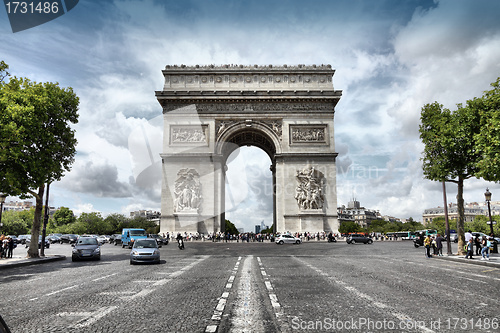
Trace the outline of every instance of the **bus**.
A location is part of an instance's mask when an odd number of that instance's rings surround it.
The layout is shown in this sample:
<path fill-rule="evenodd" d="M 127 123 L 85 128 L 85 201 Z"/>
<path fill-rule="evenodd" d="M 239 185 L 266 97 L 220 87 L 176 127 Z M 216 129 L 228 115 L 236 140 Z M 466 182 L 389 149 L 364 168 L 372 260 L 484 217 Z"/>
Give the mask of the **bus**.
<path fill-rule="evenodd" d="M 424 229 L 422 230 L 418 230 L 415 232 L 417 235 L 421 235 L 419 234 L 423 233 L 425 237 L 426 236 L 430 235 L 431 236 L 436 236 L 437 234 L 437 230 L 431 229 Z"/>
<path fill-rule="evenodd" d="M 390 232 L 386 233 L 387 236 L 392 238 L 396 237 L 398 239 L 407 240 L 411 240 L 417 237 L 417 232 L 411 231 L 400 231 L 396 232 Z"/>

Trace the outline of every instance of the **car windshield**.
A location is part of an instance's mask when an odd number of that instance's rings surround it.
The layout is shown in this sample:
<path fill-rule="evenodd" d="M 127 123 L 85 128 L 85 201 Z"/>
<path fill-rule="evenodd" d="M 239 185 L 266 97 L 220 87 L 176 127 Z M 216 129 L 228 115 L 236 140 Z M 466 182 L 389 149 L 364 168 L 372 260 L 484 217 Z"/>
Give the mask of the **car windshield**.
<path fill-rule="evenodd" d="M 98 242 L 96 238 L 82 238 L 84 239 L 79 239 L 78 242 L 79 245 L 97 245 L 98 243 Z"/>
<path fill-rule="evenodd" d="M 156 241 L 154 240 L 139 240 L 134 244 L 134 248 L 156 248 L 157 246 Z"/>
<path fill-rule="evenodd" d="M 146 234 L 144 230 L 131 230 L 130 233 L 131 236 L 145 236 Z"/>

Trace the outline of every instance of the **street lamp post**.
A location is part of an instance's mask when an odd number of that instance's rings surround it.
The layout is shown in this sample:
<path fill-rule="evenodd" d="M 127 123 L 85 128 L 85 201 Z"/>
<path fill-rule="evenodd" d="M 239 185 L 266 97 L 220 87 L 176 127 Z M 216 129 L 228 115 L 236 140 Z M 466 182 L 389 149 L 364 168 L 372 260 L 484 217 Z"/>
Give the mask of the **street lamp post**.
<path fill-rule="evenodd" d="M 491 206 L 490 208 L 491 195 L 492 195 L 488 188 L 487 187 L 485 194 L 484 192 L 485 197 L 488 207 L 489 218 L 490 230 L 490 234 L 493 235 L 493 226 L 491 214 Z"/>
<path fill-rule="evenodd" d="M 486 203 L 487 201 L 489 218 L 490 232 L 490 236 L 494 238 L 493 223 L 491 213 L 490 200 L 491 202 L 491 195 L 492 195 L 488 188 L 487 188 L 485 194 L 484 192 Z M 498 253 L 497 245 L 496 242 L 493 241 L 493 253 Z"/>
<path fill-rule="evenodd" d="M 2 222 L 1 221 L 2 219 L 3 205 L 5 202 L 5 200 L 7 196 L 4 194 L 0 194 L 0 232 L 1 234 L 1 229 L 3 226 Z"/>

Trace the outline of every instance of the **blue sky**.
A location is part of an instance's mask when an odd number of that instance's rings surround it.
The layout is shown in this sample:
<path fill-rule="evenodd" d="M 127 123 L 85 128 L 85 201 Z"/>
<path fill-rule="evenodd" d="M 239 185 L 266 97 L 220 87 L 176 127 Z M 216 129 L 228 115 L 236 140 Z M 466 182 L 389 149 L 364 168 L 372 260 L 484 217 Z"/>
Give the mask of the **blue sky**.
<path fill-rule="evenodd" d="M 5 10 L 0 8 L 0 58 L 10 65 L 10 73 L 37 81 L 51 81 L 73 87 L 80 98 L 80 119 L 77 125 L 78 151 L 72 170 L 59 182 L 51 186 L 51 205 L 69 207 L 77 213 L 99 211 L 104 215 L 115 212 L 124 213 L 139 209 L 160 210 L 160 177 L 149 164 L 158 161 L 161 148 L 161 108 L 153 93 L 163 85 L 162 69 L 168 64 L 276 64 L 330 64 L 337 70 L 333 80 L 335 88 L 343 91 L 343 96 L 336 109 L 335 128 L 338 174 L 337 179 L 338 205 L 346 204 L 354 195 L 365 207 L 379 210 L 384 214 L 420 220 L 423 209 L 442 205 L 441 185 L 423 179 L 420 158 L 423 148 L 418 137 L 420 109 L 424 104 L 437 101 L 449 108 L 481 94 L 500 74 L 500 2 L 496 0 L 400 1 L 125 1 L 80 1 L 74 9 L 53 21 L 18 33 L 12 33 Z M 243 173 L 245 177 L 228 178 L 229 185 L 245 191 L 230 191 L 228 219 L 249 231 L 263 220 L 269 225 L 272 217 L 271 198 L 265 189 L 270 185 L 269 158 L 255 147 L 240 150 L 229 168 L 229 175 Z M 473 179 L 465 183 L 465 201 L 483 201 L 485 188 L 489 186 L 494 199 L 500 199 L 500 185 Z M 145 127 L 155 151 L 154 162 L 142 156 L 140 147 Z M 455 201 L 456 186 L 448 184 L 448 201 Z"/>

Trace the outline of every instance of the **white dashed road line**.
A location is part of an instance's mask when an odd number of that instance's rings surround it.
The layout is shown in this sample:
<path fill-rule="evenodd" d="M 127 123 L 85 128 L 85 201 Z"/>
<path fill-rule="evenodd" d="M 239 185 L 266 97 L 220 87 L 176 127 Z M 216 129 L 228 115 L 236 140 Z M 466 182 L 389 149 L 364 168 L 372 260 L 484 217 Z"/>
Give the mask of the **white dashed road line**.
<path fill-rule="evenodd" d="M 345 282 L 337 279 L 329 275 L 318 268 L 299 258 L 294 256 L 294 258 L 306 266 L 315 271 L 322 276 L 330 280 L 334 283 L 342 287 L 355 295 L 357 299 L 362 298 L 370 301 L 366 304 L 369 304 L 379 309 L 384 311 L 384 313 L 388 313 L 402 321 L 411 323 L 418 322 L 409 316 L 401 312 L 394 309 L 390 306 L 381 302 L 377 301 L 372 297 L 364 293 L 349 285 Z M 419 327 L 420 331 L 427 333 L 434 333 L 434 331 L 426 327 Z"/>

